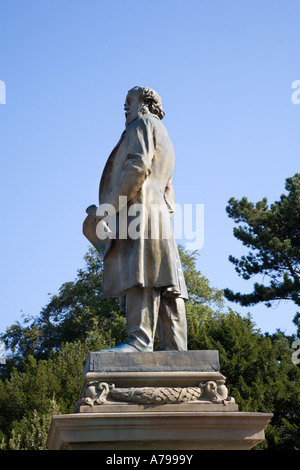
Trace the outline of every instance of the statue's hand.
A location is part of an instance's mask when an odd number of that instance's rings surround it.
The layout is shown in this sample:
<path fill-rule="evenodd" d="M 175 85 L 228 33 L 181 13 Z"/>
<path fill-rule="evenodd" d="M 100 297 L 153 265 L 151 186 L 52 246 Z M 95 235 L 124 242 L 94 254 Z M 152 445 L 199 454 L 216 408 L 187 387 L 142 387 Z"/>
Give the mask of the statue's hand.
<path fill-rule="evenodd" d="M 90 222 L 95 222 L 96 218 L 96 213 L 97 209 L 96 205 L 93 205 L 89 206 L 86 210 L 86 214 L 87 212 L 89 219 L 92 221 Z"/>
<path fill-rule="evenodd" d="M 90 205 L 86 210 L 86 211 L 91 222 L 93 223 L 97 221 L 98 222 L 104 218 L 104 216 L 100 216 L 96 214 L 97 209 L 96 205 Z"/>

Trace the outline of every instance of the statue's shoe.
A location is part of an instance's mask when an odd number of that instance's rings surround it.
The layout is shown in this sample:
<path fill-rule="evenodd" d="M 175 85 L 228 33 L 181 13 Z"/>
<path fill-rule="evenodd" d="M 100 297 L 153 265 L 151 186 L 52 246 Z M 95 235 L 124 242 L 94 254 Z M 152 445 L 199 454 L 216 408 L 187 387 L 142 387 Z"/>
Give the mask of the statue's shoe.
<path fill-rule="evenodd" d="M 123 342 L 125 343 L 122 343 L 116 347 L 115 348 L 107 349 L 100 350 L 99 352 L 153 352 L 153 349 L 154 348 L 145 346 L 146 347 L 141 347 L 141 349 L 139 349 L 132 344 L 127 341 Z"/>

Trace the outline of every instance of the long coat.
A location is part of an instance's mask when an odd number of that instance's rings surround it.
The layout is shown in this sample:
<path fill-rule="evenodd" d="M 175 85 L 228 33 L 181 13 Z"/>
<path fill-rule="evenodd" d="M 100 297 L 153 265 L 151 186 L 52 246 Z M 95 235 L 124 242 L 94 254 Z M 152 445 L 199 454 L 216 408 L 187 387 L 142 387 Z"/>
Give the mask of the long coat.
<path fill-rule="evenodd" d="M 109 246 L 104 257 L 103 286 L 103 294 L 108 297 L 125 295 L 127 289 L 135 286 L 163 288 L 166 294 L 174 294 L 187 299 L 187 292 L 177 248 L 172 229 L 171 222 L 174 210 L 174 194 L 172 180 L 175 158 L 174 149 L 166 129 L 158 117 L 152 114 L 148 114 L 132 122 L 123 133 L 120 140 L 107 160 L 101 179 L 99 191 L 99 204 L 112 204 L 116 211 L 116 238 L 110 240 Z M 128 233 L 124 234 L 124 226 Z"/>

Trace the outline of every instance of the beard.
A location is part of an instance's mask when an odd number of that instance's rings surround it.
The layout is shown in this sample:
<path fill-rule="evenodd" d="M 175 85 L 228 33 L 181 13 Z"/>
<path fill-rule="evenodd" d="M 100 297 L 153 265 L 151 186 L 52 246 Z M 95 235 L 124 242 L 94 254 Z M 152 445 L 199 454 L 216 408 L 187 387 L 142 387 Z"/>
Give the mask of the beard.
<path fill-rule="evenodd" d="M 132 123 L 135 120 L 147 114 L 149 114 L 149 110 L 148 107 L 142 104 L 138 107 L 138 108 L 131 111 L 127 111 L 125 114 L 126 121 L 125 122 L 125 127 L 129 127 L 127 126 Z"/>

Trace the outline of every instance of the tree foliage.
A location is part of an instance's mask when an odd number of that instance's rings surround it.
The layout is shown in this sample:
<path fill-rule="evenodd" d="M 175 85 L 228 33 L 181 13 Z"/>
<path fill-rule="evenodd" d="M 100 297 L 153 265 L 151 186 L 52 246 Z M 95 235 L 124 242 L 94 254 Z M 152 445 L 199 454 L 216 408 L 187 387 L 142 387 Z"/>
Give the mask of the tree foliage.
<path fill-rule="evenodd" d="M 95 332 L 101 331 L 105 347 L 114 347 L 115 343 L 124 338 L 126 332 L 125 323 L 125 314 L 120 310 L 117 298 L 103 298 L 102 291 L 103 266 L 102 259 L 94 248 L 90 248 L 85 256 L 86 269 L 79 269 L 75 280 L 63 284 L 60 288 L 58 294 L 52 295 L 48 303 L 36 318 L 25 318 L 24 323 L 17 322 L 7 329 L 1 337 L 7 349 L 13 353 L 13 364 L 21 364 L 23 359 L 31 355 L 38 359 L 47 359 L 64 344 L 84 340 Z"/>
<path fill-rule="evenodd" d="M 286 179 L 286 194 L 281 195 L 280 200 L 268 206 L 266 198 L 254 204 L 245 197 L 239 201 L 234 198 L 230 199 L 226 209 L 228 214 L 239 226 L 234 228 L 234 235 L 243 245 L 252 250 L 249 254 L 238 259 L 232 256 L 228 258 L 235 266 L 236 272 L 246 280 L 260 274 L 269 279 L 269 284 L 255 282 L 253 292 L 248 294 L 235 293 L 227 288 L 224 292 L 227 299 L 239 303 L 243 306 L 248 306 L 263 302 L 270 307 L 272 302 L 284 299 L 291 300 L 300 306 L 300 173 Z"/>
<path fill-rule="evenodd" d="M 75 280 L 62 285 L 58 294 L 51 297 L 48 303 L 37 317 L 22 324 L 13 325 L 0 337 L 12 352 L 2 372 L 0 383 L 0 449 L 45 449 L 47 432 L 52 414 L 71 413 L 80 393 L 83 369 L 89 352 L 113 346 L 124 340 L 126 334 L 125 316 L 115 299 L 103 299 L 102 294 L 102 260 L 92 248 L 85 257 L 86 265 L 84 269 L 79 270 Z M 188 349 L 218 349 L 220 358 L 220 370 L 225 376 L 230 395 L 234 397 L 241 411 L 274 412 L 274 417 L 266 432 L 266 440 L 256 448 L 266 449 L 295 449 L 299 447 L 300 437 L 300 369 L 291 360 L 292 353 L 290 346 L 292 339 L 279 332 L 275 335 L 263 334 L 257 330 L 249 317 L 245 318 L 226 307 L 222 291 L 211 287 L 208 280 L 196 268 L 197 253 L 188 253 L 180 248 L 181 259 L 190 297 L 186 305 L 188 326 Z M 157 339 L 156 348 L 160 347 Z"/>

